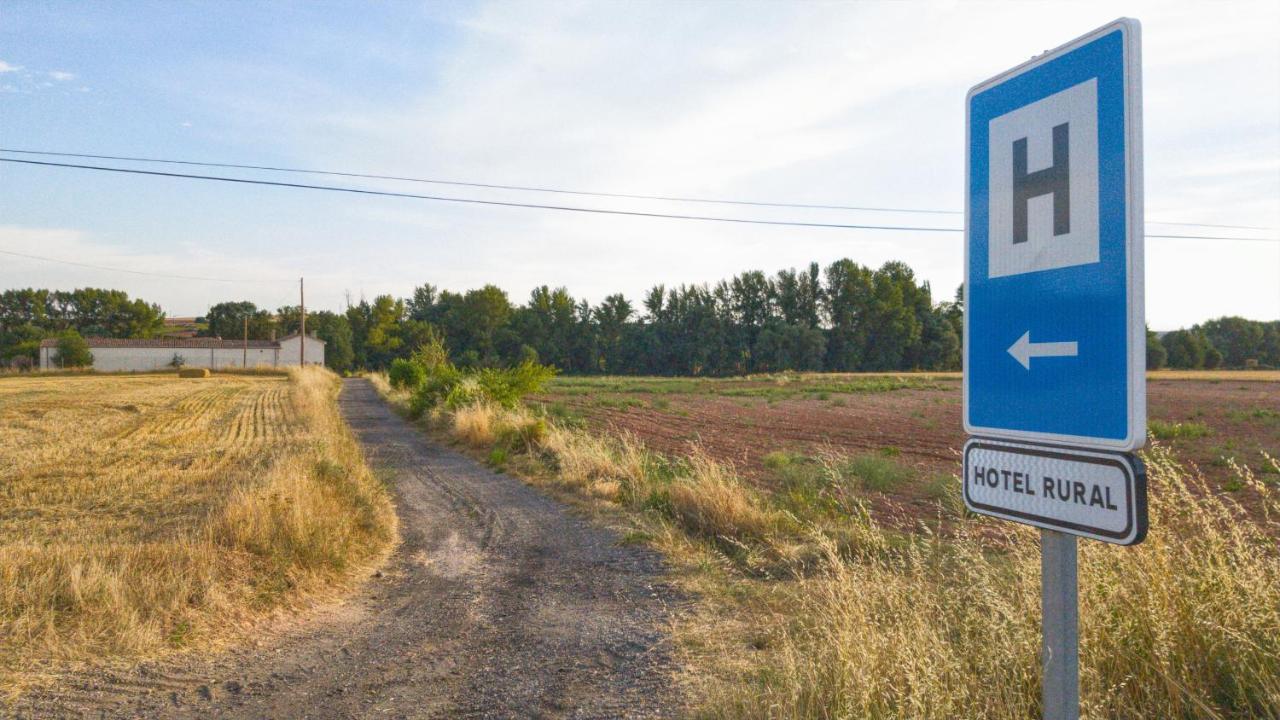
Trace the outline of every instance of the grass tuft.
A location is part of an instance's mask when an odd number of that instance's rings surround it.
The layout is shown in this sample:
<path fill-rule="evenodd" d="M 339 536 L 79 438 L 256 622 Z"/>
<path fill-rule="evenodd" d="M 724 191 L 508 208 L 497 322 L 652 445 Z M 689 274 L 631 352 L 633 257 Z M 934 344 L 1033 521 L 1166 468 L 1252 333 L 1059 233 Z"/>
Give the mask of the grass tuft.
<path fill-rule="evenodd" d="M 1212 434 L 1212 430 L 1204 423 L 1194 421 L 1182 422 L 1168 422 L 1157 420 L 1149 420 L 1148 429 L 1152 437 L 1158 440 L 1189 439 L 1201 438 Z"/>

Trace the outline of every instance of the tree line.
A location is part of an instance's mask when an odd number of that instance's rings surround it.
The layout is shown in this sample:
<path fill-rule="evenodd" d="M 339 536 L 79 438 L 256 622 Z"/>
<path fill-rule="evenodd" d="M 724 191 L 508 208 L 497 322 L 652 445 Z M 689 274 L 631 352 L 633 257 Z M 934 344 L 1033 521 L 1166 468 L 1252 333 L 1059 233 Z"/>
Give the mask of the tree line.
<path fill-rule="evenodd" d="M 888 262 L 876 270 L 843 258 L 823 268 L 817 263 L 769 274 L 753 269 L 712 285 L 653 286 L 636 305 L 622 294 L 611 294 L 594 306 L 563 288 L 537 287 L 523 304 L 514 304 L 505 291 L 492 285 L 457 293 L 424 283 L 405 299 L 384 295 L 350 305 L 342 312 L 307 312 L 307 331 L 326 341 L 326 363 L 335 370 L 384 369 L 437 337 L 449 348 L 449 361 L 461 368 L 509 367 L 527 361 L 551 364 L 562 372 L 584 374 L 725 375 L 792 370 L 823 371 L 959 370 L 964 306 L 960 289 L 951 299 L 935 303 L 929 283 L 920 281 L 904 262 Z M 86 336 L 153 337 L 164 332 L 161 308 L 113 290 L 84 289 L 67 292 L 26 289 L 0 293 L 0 361 L 35 357 L 40 340 L 72 329 Z M 1280 321 L 1262 322 L 1226 316 L 1161 336 L 1148 332 L 1149 368 L 1280 367 Z M 300 308 L 291 305 L 271 311 L 244 300 L 214 304 L 205 318 L 205 336 L 241 338 L 247 321 L 250 339 L 269 339 L 298 331 Z"/>
<path fill-rule="evenodd" d="M 895 261 L 875 270 L 842 259 L 822 270 L 816 262 L 802 270 L 786 269 L 771 276 L 752 270 L 713 285 L 654 286 L 637 306 L 621 294 L 611 294 L 595 305 L 572 296 L 566 288 L 537 287 L 523 305 L 514 304 L 503 290 L 491 285 L 461 293 L 422 284 L 405 300 L 383 296 L 351 306 L 345 314 L 352 333 L 352 365 L 379 369 L 409 354 L 433 333 L 439 333 L 449 349 L 450 361 L 463 368 L 507 366 L 529 361 L 551 364 L 563 372 L 582 374 L 727 375 L 788 370 L 942 370 L 959 368 L 962 309 L 958 302 L 933 303 L 928 283 L 918 282 L 910 267 Z"/>
<path fill-rule="evenodd" d="M 164 330 L 164 313 L 158 305 L 130 298 L 125 291 L 91 288 L 62 291 L 29 288 L 5 290 L 0 294 L 0 362 L 10 366 L 29 367 L 37 361 L 40 341 L 70 333 L 88 336 L 143 338 L 159 336 Z"/>

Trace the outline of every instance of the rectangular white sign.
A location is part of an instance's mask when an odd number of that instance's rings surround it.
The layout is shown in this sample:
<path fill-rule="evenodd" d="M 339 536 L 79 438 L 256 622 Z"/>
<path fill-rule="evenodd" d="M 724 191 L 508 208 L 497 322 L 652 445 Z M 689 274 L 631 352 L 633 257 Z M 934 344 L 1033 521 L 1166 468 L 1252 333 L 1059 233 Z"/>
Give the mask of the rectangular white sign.
<path fill-rule="evenodd" d="M 974 512 L 1122 545 L 1141 543 L 1147 531 L 1146 478 L 1141 463 L 1129 454 L 1073 449 L 972 437 L 964 447 L 964 498 L 966 506 Z"/>

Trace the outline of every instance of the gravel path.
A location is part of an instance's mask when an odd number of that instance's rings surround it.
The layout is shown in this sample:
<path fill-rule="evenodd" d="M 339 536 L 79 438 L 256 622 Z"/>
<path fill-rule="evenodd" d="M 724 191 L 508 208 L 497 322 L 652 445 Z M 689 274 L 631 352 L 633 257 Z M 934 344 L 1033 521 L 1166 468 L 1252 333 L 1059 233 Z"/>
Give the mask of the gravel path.
<path fill-rule="evenodd" d="M 437 445 L 392 412 L 366 380 L 347 380 L 339 404 L 376 470 L 394 488 L 403 541 L 385 571 L 348 602 L 325 609 L 277 637 L 262 639 L 258 647 L 224 652 L 210 659 L 147 664 L 127 672 L 90 672 L 29 695 L 9 711 L 17 717 L 388 718 L 646 718 L 678 715 L 667 628 L 676 594 L 663 580 L 661 559 L 650 550 L 619 546 L 617 536 L 576 516 L 514 478 L 494 473 L 466 457 Z"/>

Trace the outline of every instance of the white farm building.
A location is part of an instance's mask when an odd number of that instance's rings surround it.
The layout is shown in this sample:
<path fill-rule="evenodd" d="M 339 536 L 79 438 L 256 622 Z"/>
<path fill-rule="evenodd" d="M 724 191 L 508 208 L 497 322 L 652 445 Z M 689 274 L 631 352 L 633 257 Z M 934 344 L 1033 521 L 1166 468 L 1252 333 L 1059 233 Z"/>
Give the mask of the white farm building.
<path fill-rule="evenodd" d="M 92 369 L 102 372 L 150 371 L 176 367 L 207 368 L 213 370 L 231 368 L 279 368 L 299 365 L 305 347 L 305 362 L 309 365 L 324 363 L 325 342 L 315 337 L 295 334 L 278 340 L 226 340 L 215 338 L 171 338 L 141 339 L 88 337 L 86 341 L 93 356 Z M 56 339 L 45 339 L 40 345 L 39 366 L 41 370 L 59 369 Z"/>

